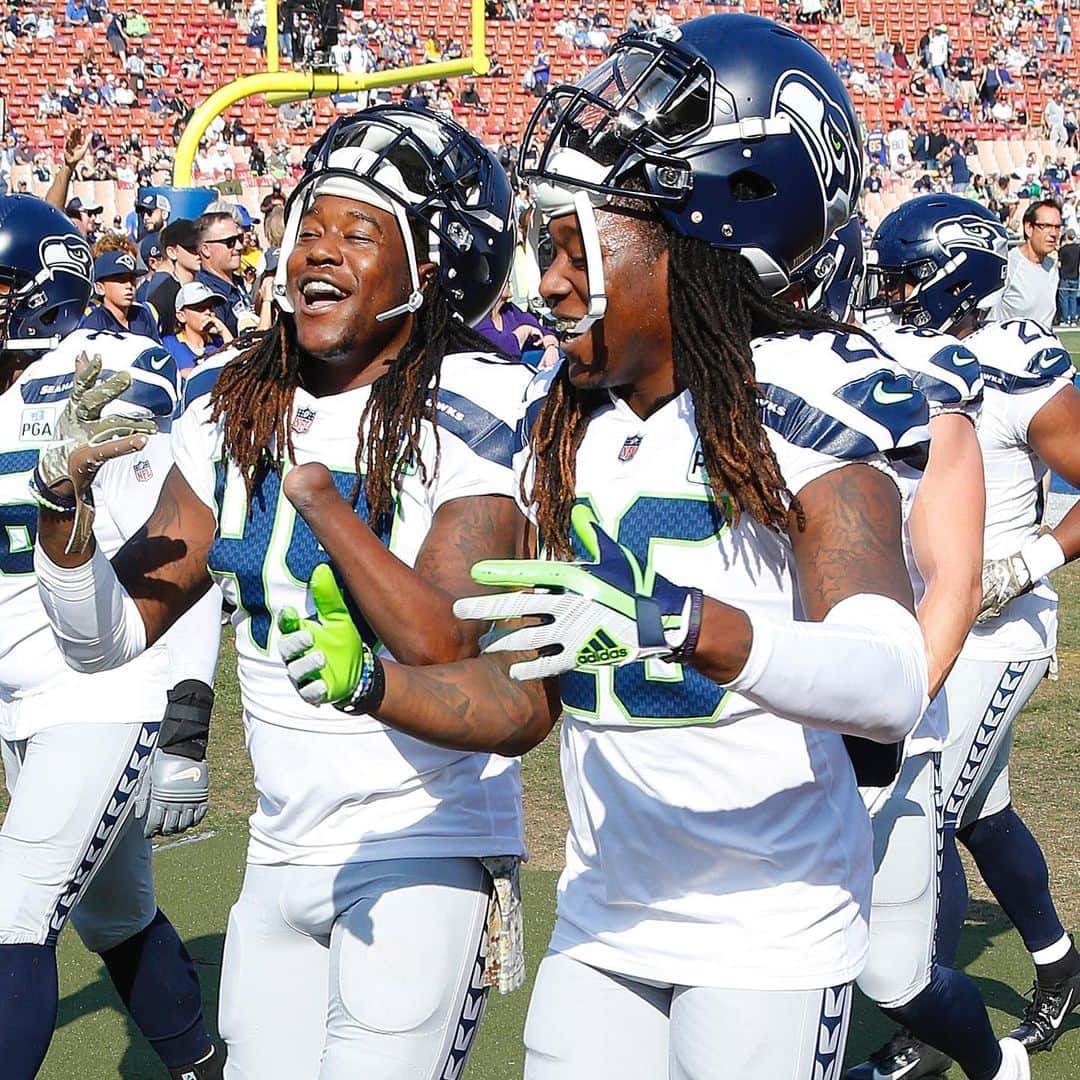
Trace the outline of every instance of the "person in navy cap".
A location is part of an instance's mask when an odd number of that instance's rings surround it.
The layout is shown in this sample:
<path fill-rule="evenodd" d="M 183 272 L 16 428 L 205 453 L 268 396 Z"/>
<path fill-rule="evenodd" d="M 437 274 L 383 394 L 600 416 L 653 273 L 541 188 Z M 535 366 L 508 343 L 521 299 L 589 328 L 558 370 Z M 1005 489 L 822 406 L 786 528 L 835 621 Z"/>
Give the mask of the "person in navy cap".
<path fill-rule="evenodd" d="M 171 203 L 167 197 L 161 194 L 145 193 L 136 201 L 136 211 L 138 218 L 138 234 L 140 238 L 154 232 L 159 231 L 167 224 L 171 211 Z"/>
<path fill-rule="evenodd" d="M 80 323 L 80 327 L 123 333 L 139 334 L 160 343 L 161 339 L 156 319 L 150 309 L 135 301 L 135 283 L 140 274 L 138 262 L 135 255 L 125 250 L 111 250 L 98 255 L 94 263 L 95 293 L 99 302 L 91 307 Z"/>

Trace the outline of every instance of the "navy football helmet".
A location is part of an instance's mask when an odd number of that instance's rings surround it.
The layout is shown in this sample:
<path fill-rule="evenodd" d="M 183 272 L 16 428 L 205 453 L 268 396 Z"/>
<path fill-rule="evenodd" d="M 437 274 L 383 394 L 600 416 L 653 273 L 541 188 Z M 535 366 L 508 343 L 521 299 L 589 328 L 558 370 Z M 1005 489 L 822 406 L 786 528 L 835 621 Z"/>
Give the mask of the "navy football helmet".
<path fill-rule="evenodd" d="M 285 228 L 274 285 L 275 299 L 285 311 L 293 310 L 286 293 L 287 263 L 299 232 L 300 221 L 318 195 L 329 194 L 364 201 L 394 214 L 402 233 L 412 277 L 412 293 L 405 303 L 376 316 L 382 320 L 419 309 L 423 301 L 416 261 L 434 261 L 440 281 L 456 313 L 471 326 L 484 317 L 496 303 L 509 276 L 516 243 L 515 199 L 508 177 L 493 154 L 465 129 L 429 111 L 390 105 L 369 109 L 336 121 L 307 154 L 304 175 L 285 207 Z M 416 251 L 413 227 L 428 238 L 425 250 Z"/>
<path fill-rule="evenodd" d="M 650 203 L 675 231 L 745 255 L 771 292 L 787 288 L 791 275 L 853 214 L 862 184 L 862 156 L 858 121 L 843 84 L 823 55 L 795 32 L 768 19 L 738 14 L 708 15 L 662 31 L 634 32 L 619 37 L 606 60 L 574 85 L 559 85 L 547 93 L 530 120 L 521 148 L 520 168 L 545 219 L 577 212 L 590 273 L 591 309 L 575 333 L 603 314 L 602 276 L 591 265 L 599 252 L 590 210 L 620 196 Z"/>
<path fill-rule="evenodd" d="M 801 295 L 796 298 L 807 310 L 815 310 L 829 315 L 838 322 L 847 322 L 860 286 L 864 267 L 864 253 L 861 222 L 856 215 L 840 227 L 818 252 L 794 272 L 791 282 L 801 288 Z"/>
<path fill-rule="evenodd" d="M 991 308 L 1000 295 L 1006 275 L 1008 242 L 1006 230 L 994 213 L 967 198 L 949 194 L 920 196 L 905 203 L 886 216 L 875 233 L 868 250 L 862 288 L 856 304 L 864 321 L 871 323 L 878 318 L 945 332 L 972 310 Z"/>
<path fill-rule="evenodd" d="M 0 350 L 46 351 L 54 347 L 77 327 L 92 293 L 93 283 L 91 251 L 82 235 L 66 215 L 42 200 L 30 195 L 19 194 L 0 197 L 0 282 L 8 287 L 0 296 Z"/>

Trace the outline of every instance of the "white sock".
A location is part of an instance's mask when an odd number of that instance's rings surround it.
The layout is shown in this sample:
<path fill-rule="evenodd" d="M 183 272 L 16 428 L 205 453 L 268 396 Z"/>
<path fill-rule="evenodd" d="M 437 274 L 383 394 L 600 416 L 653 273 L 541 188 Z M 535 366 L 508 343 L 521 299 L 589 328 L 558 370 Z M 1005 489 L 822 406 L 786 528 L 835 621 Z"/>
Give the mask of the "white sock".
<path fill-rule="evenodd" d="M 1068 953 L 1072 943 L 1069 936 L 1066 932 L 1058 941 L 1047 947 L 1031 953 L 1035 965 L 1046 965 L 1061 959 Z"/>

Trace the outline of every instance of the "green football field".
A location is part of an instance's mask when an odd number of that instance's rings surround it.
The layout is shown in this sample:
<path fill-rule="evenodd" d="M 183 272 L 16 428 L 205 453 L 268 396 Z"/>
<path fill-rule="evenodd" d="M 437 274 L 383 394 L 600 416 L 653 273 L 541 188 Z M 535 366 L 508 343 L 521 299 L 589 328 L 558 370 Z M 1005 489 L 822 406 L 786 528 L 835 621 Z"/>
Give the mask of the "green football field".
<path fill-rule="evenodd" d="M 207 820 L 187 838 L 161 844 L 155 852 L 155 872 L 160 903 L 189 945 L 199 969 L 207 1017 L 214 1023 L 223 939 L 228 910 L 240 887 L 245 845 L 245 821 L 254 799 L 239 718 L 239 704 L 231 651 L 226 648 L 221 665 L 211 753 L 213 801 Z M 1011 769 L 1015 801 L 1047 853 L 1056 901 L 1068 927 L 1080 929 L 1080 855 L 1076 823 L 1080 818 L 1080 574 L 1074 563 L 1054 578 L 1062 596 L 1059 681 L 1045 681 L 1017 726 Z M 126 1018 L 99 959 L 83 949 L 74 932 L 66 932 L 60 947 L 61 993 L 58 1027 L 42 1076 L 46 1080 L 161 1080 L 166 1075 L 145 1042 Z M 565 816 L 554 737 L 525 758 L 527 832 L 532 858 L 524 874 L 529 975 L 534 975 L 551 927 Z M 973 900 L 960 958 L 983 992 L 996 1032 L 1005 1034 L 1023 1010 L 1033 971 L 1019 939 L 974 873 L 970 873 Z M 472 1080 L 516 1080 L 522 1073 L 521 1037 L 529 987 L 507 997 L 492 996 L 467 1075 Z M 1038 1080 L 1080 1079 L 1080 1010 L 1066 1022 L 1064 1035 L 1053 1052 L 1032 1058 L 1032 1075 Z M 863 1059 L 892 1029 L 866 1001 L 857 999 L 848 1048 L 848 1063 Z M 959 1080 L 959 1068 L 948 1075 Z"/>

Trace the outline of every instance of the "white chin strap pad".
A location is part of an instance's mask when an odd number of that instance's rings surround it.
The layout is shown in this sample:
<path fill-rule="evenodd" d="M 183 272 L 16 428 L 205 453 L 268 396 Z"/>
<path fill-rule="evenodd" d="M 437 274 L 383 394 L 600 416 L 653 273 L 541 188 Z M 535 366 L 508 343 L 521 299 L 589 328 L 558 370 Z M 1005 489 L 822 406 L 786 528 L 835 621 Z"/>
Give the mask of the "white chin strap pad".
<path fill-rule="evenodd" d="M 403 303 L 376 315 L 378 321 L 388 320 L 405 313 L 415 313 L 422 306 L 423 296 L 417 268 L 416 251 L 408 215 L 405 209 L 399 202 L 389 199 L 377 188 L 365 182 L 365 176 L 370 176 L 381 185 L 397 193 L 404 199 L 409 200 L 410 193 L 398 169 L 387 160 L 374 167 L 377 154 L 361 147 L 348 147 L 333 152 L 328 159 L 328 168 L 349 170 L 354 176 L 331 175 L 322 180 L 316 179 L 305 194 L 293 204 L 287 217 L 274 283 L 274 298 L 283 311 L 292 312 L 294 308 L 287 292 L 287 261 L 298 239 L 302 219 L 319 195 L 332 195 L 364 203 L 393 214 L 398 224 L 405 247 L 411 282 L 411 292 Z"/>
<path fill-rule="evenodd" d="M 594 210 L 607 204 L 611 197 L 576 186 L 575 179 L 600 182 L 609 170 L 576 150 L 562 148 L 552 154 L 546 166 L 547 174 L 565 178 L 565 183 L 546 178 L 532 183 L 530 189 L 537 212 L 534 216 L 528 242 L 531 256 L 537 258 L 539 224 L 541 219 L 546 223 L 555 218 L 572 214 L 577 217 L 584 250 L 589 294 L 586 314 L 573 326 L 562 329 L 574 336 L 584 333 L 606 313 L 607 302 L 602 259 Z M 538 297 L 541 307 L 546 302 Z"/>

